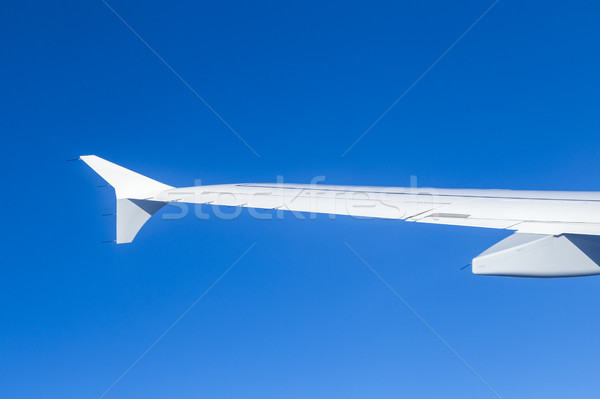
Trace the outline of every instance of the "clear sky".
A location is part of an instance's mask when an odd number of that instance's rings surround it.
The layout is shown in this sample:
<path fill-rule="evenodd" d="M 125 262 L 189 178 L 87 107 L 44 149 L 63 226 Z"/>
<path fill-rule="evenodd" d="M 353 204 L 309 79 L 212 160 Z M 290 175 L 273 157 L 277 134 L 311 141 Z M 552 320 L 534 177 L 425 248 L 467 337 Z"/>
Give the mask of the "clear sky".
<path fill-rule="evenodd" d="M 311 220 L 255 220 L 245 211 L 235 220 L 162 219 L 169 207 L 150 220 L 132 245 L 101 244 L 114 238 L 114 219 L 100 215 L 114 211 L 113 191 L 83 163 L 64 160 L 92 153 L 174 186 L 244 182 L 272 182 L 282 175 L 286 182 L 305 183 L 322 174 L 329 184 L 407 186 L 413 174 L 421 187 L 600 190 L 600 28 L 597 2 L 500 1 L 349 153 L 342 155 L 489 7 L 493 1 L 349 2 L 114 2 L 108 4 L 189 84 L 188 88 L 102 1 L 6 2 L 1 13 L 2 63 L 0 128 L 4 137 L 0 160 L 5 211 L 2 220 L 0 299 L 0 398 L 99 398 L 141 354 L 255 242 L 248 254 L 104 397 L 109 398 L 366 398 L 431 397 L 494 398 L 494 393 L 345 246 L 346 241 L 502 398 L 596 398 L 599 390 L 600 281 L 597 277 L 541 280 L 475 276 L 461 266 L 510 233 L 503 231 L 324 216 Z M 257 157 L 193 92 L 193 88 L 261 157 Z"/>

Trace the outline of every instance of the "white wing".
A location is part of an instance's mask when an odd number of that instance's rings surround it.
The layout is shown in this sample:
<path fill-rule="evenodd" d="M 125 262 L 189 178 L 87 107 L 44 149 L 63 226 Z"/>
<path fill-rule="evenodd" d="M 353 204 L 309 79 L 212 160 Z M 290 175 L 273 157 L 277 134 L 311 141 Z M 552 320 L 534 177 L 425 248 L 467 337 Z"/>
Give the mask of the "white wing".
<path fill-rule="evenodd" d="M 425 188 L 405 188 L 285 184 L 266 184 L 236 184 L 177 188 L 164 191 L 155 199 L 167 202 L 175 201 L 272 209 L 380 218 L 399 219 L 417 222 L 506 229 L 529 233 L 556 235 L 566 233 L 600 235 L 600 194 L 592 192 L 555 192 L 533 191 L 441 189 Z"/>
<path fill-rule="evenodd" d="M 414 222 L 505 229 L 518 232 L 473 260 L 473 273 L 480 274 L 541 277 L 574 276 L 600 274 L 600 236 L 600 219 L 600 192 L 570 192 L 412 188 L 287 184 L 234 184 L 173 188 L 94 156 L 81 156 L 84 161 L 116 188 L 117 197 L 117 243 L 131 242 L 147 219 L 166 203 L 175 202 L 219 205 L 355 216 L 359 217 L 397 219 Z"/>

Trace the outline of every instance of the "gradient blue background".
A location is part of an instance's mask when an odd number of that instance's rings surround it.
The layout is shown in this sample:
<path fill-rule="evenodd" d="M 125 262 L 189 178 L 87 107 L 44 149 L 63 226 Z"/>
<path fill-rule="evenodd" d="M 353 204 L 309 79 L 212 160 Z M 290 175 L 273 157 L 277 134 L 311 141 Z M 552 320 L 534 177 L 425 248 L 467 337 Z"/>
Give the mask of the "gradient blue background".
<path fill-rule="evenodd" d="M 335 219 L 256 221 L 245 211 L 236 221 L 152 218 L 132 245 L 100 244 L 114 238 L 114 220 L 100 215 L 115 210 L 112 190 L 84 164 L 64 160 L 92 153 L 174 186 L 220 183 L 275 181 L 278 174 L 288 182 L 306 183 L 319 174 L 330 184 L 407 186 L 415 174 L 421 187 L 600 190 L 600 106 L 599 7 L 596 2 L 500 2 L 344 159 L 339 155 L 489 7 L 492 1 L 351 3 L 345 2 L 114 2 L 109 3 L 262 157 L 257 159 L 101 2 L 12 2 L 3 4 L 0 29 L 2 43 L 0 128 L 4 137 L 0 160 L 3 201 L 0 294 L 0 397 L 98 398 L 164 330 L 254 242 L 256 246 L 105 398 L 298 398 L 495 397 L 343 244 L 346 240 L 504 398 L 597 398 L 600 346 L 600 281 L 597 277 L 546 280 L 481 277 L 459 268 L 510 232 L 376 220 Z"/>

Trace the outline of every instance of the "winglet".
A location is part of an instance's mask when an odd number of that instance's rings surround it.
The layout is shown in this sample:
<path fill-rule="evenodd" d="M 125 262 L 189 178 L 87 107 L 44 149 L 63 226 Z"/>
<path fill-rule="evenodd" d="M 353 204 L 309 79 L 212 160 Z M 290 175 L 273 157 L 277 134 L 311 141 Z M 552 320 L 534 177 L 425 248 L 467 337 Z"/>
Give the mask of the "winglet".
<path fill-rule="evenodd" d="M 115 189 L 117 214 L 116 231 L 116 243 L 131 243 L 138 232 L 150 217 L 165 205 L 165 202 L 150 200 L 159 193 L 174 188 L 169 186 L 93 155 L 79 157 Z"/>
<path fill-rule="evenodd" d="M 113 187 L 115 188 L 117 199 L 126 198 L 145 199 L 165 190 L 172 189 L 173 187 L 159 182 L 103 159 L 94 155 L 87 155 L 79 157 L 89 166 Z"/>

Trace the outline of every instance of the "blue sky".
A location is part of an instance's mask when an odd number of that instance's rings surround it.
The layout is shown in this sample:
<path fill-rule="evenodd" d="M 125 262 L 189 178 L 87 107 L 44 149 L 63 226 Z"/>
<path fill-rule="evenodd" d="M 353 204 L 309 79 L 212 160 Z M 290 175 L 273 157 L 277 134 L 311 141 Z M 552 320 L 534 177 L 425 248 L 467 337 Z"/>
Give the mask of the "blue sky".
<path fill-rule="evenodd" d="M 163 220 L 155 215 L 131 245 L 100 244 L 114 238 L 114 221 L 100 215 L 115 210 L 112 189 L 95 187 L 103 181 L 82 163 L 64 161 L 85 154 L 97 155 L 171 185 L 275 181 L 279 174 L 288 182 L 305 183 L 322 174 L 329 184 L 407 186 L 413 174 L 421 187 L 600 190 L 599 5 L 593 2 L 518 2 L 501 0 L 344 158 L 339 156 L 491 5 L 492 1 L 438 2 L 211 2 L 108 2 L 132 28 L 261 155 L 256 157 L 102 2 L 11 2 L 3 6 L 0 127 L 5 137 L 0 156 L 6 212 L 3 217 L 0 292 L 0 397 L 98 398 L 246 249 L 257 244 L 105 397 L 317 398 L 428 397 L 494 398 L 494 394 L 345 246 L 345 241 L 504 398 L 598 397 L 599 310 L 598 278 L 536 280 L 475 276 L 460 267 L 509 233 L 502 231 L 320 216 L 314 220 L 253 220 L 246 211 L 236 220 Z"/>

